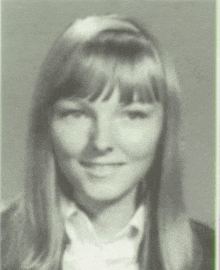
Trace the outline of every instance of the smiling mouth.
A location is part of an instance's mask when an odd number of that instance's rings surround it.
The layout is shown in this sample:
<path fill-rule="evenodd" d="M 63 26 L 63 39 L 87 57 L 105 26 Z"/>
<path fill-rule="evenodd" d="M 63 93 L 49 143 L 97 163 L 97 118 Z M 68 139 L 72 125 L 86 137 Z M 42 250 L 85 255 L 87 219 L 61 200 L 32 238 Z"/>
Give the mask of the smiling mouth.
<path fill-rule="evenodd" d="M 89 175 L 98 178 L 102 178 L 110 176 L 117 172 L 125 163 L 121 162 L 115 163 L 105 163 L 87 162 L 80 162 L 81 166 L 86 170 Z"/>

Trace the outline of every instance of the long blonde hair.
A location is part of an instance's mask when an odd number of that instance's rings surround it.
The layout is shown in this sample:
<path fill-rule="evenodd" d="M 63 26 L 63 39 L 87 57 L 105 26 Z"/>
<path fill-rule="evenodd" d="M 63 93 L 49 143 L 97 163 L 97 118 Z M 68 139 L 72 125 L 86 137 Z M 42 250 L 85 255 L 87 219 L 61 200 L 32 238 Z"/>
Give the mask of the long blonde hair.
<path fill-rule="evenodd" d="M 139 259 L 140 269 L 161 269 L 154 257 L 161 257 L 160 262 L 164 269 L 178 270 L 193 269 L 193 237 L 184 204 L 181 184 L 182 172 L 182 160 L 180 148 L 181 115 L 180 110 L 181 105 L 178 81 L 171 61 L 166 52 L 162 50 L 154 36 L 130 19 L 115 15 L 95 16 L 76 21 L 55 41 L 42 65 L 33 101 L 33 108 L 30 120 L 30 129 L 28 143 L 28 161 L 27 176 L 23 201 L 11 217 L 11 227 L 15 232 L 13 236 L 17 243 L 17 256 L 21 269 L 38 270 L 59 269 L 65 244 L 65 233 L 59 205 L 59 196 L 61 192 L 68 196 L 65 181 L 59 179 L 53 154 L 50 135 L 50 119 L 54 102 L 63 96 L 76 96 L 85 97 L 90 95 L 91 99 L 97 99 L 108 82 L 111 86 L 107 95 L 110 95 L 116 84 L 121 91 L 121 100 L 126 103 L 132 102 L 134 92 L 138 97 L 140 102 L 150 102 L 155 99 L 162 103 L 164 107 L 165 117 L 163 130 L 154 163 L 146 178 L 148 182 L 144 191 L 143 202 L 149 197 L 150 219 L 149 237 L 145 233 L 139 252 Z M 8 250 L 6 264 L 6 268 L 12 265 L 14 250 L 13 243 Z"/>

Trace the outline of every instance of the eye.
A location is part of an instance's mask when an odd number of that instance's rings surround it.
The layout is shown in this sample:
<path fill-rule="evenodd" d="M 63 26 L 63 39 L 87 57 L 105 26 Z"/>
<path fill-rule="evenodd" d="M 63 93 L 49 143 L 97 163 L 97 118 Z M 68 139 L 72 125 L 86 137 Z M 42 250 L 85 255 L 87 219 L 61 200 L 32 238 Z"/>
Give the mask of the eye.
<path fill-rule="evenodd" d="M 84 116 L 84 117 L 88 115 L 87 114 L 84 110 L 80 109 L 72 109 L 68 110 L 61 112 L 61 116 L 64 117 L 70 116 L 76 118 L 80 118 Z"/>
<path fill-rule="evenodd" d="M 137 110 L 129 110 L 131 111 L 126 111 L 125 114 L 130 120 L 138 120 L 145 119 L 149 117 L 149 113 L 143 111 Z"/>

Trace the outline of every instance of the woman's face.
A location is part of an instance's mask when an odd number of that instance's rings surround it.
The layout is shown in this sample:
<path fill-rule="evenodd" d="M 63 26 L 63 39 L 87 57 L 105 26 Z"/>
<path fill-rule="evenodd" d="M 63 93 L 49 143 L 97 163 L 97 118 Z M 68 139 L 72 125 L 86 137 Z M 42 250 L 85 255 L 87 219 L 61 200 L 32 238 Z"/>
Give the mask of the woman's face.
<path fill-rule="evenodd" d="M 154 157 L 157 144 L 161 133 L 163 120 L 163 109 L 161 103 L 141 103 L 135 102 L 129 105 L 124 105 L 119 102 L 119 89 L 115 88 L 112 95 L 107 101 L 103 101 L 106 88 L 98 99 L 92 102 L 87 99 L 81 99 L 65 98 L 57 101 L 54 106 L 54 112 L 51 125 L 55 156 L 61 170 L 69 182 L 74 186 L 75 197 L 104 202 L 108 202 L 117 200 L 126 196 L 133 196 L 136 190 L 138 183 L 143 179 L 152 163 Z"/>

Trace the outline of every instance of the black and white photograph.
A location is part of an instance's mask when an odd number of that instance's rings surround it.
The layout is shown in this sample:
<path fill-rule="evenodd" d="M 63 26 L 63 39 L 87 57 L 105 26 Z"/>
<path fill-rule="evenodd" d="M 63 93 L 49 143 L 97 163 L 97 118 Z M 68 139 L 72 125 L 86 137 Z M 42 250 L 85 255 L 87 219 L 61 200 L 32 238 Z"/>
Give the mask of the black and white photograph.
<path fill-rule="evenodd" d="M 215 70 L 216 44 L 216 2 L 212 0 L 59 0 L 1 0 L 1 39 L 2 77 L 1 116 L 2 128 L 1 231 L 1 270 L 217 270 L 215 252 L 216 195 L 215 150 L 216 108 Z"/>

